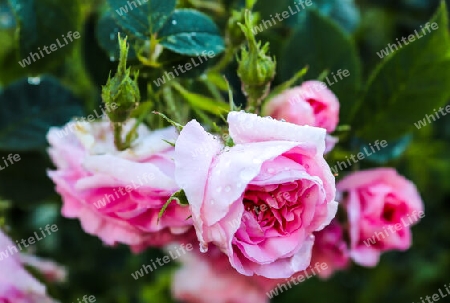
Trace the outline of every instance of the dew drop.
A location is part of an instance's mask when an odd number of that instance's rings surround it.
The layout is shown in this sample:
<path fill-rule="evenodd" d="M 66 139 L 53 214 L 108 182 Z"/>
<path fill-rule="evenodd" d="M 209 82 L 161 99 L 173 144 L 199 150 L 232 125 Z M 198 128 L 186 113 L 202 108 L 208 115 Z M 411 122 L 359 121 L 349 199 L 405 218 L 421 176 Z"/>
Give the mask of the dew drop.
<path fill-rule="evenodd" d="M 110 58 L 109 58 L 111 62 L 116 60 L 114 56 L 110 56 Z"/>
<path fill-rule="evenodd" d="M 213 200 L 210 200 L 210 204 L 213 205 L 215 204 L 215 200 L 211 199 Z"/>
<path fill-rule="evenodd" d="M 38 85 L 42 82 L 41 81 L 40 77 L 29 77 L 28 79 L 28 83 L 31 85 Z"/>
<path fill-rule="evenodd" d="M 172 24 L 175 25 L 177 24 L 177 21 L 176 20 L 172 20 Z"/>
<path fill-rule="evenodd" d="M 116 39 L 116 35 L 114 33 L 110 33 L 110 40 L 115 40 Z"/>
<path fill-rule="evenodd" d="M 225 187 L 225 192 L 230 192 L 231 191 L 231 187 L 229 185 Z"/>
<path fill-rule="evenodd" d="M 222 187 L 219 187 L 215 190 L 219 193 L 223 192 L 222 191 Z"/>
<path fill-rule="evenodd" d="M 200 252 L 205 253 L 208 251 L 208 245 L 205 243 L 200 243 Z"/>
<path fill-rule="evenodd" d="M 276 171 L 272 168 L 268 168 L 267 172 L 271 174 L 272 174 Z"/>

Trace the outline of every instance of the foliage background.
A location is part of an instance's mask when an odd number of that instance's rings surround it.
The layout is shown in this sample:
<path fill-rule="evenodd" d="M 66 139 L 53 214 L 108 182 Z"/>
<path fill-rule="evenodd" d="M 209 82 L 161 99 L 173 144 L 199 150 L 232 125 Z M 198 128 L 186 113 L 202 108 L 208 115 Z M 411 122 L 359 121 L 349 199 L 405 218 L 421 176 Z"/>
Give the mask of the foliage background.
<path fill-rule="evenodd" d="M 411 44 L 411 48 L 397 52 L 387 60 L 380 60 L 376 53 L 398 38 L 408 35 L 432 18 L 439 5 L 438 0 L 368 0 L 352 2 L 341 0 L 315 0 L 318 13 L 299 14 L 258 35 L 258 39 L 271 42 L 271 54 L 277 57 L 278 71 L 274 84 L 280 84 L 306 65 L 311 68 L 305 78 L 316 78 L 325 70 L 350 69 L 351 77 L 330 87 L 339 97 L 342 105 L 341 125 L 351 124 L 352 131 L 340 134 L 341 144 L 328 159 L 331 166 L 373 139 L 388 139 L 397 144 L 393 148 L 361 163 L 360 167 L 393 166 L 416 184 L 425 202 L 426 216 L 413 230 L 413 247 L 407 252 L 384 253 L 378 266 L 370 269 L 353 266 L 349 271 L 335 274 L 329 281 L 311 279 L 277 297 L 273 302 L 356 302 L 360 303 L 391 302 L 420 302 L 419 298 L 435 293 L 449 282 L 450 212 L 450 118 L 445 117 L 417 131 L 412 124 L 447 102 L 450 96 L 450 45 L 447 27 L 441 28 L 438 38 L 426 37 Z M 176 264 L 172 263 L 136 281 L 131 277 L 131 273 L 162 252 L 151 249 L 140 255 L 132 255 L 127 247 L 107 248 L 97 238 L 84 234 L 78 221 L 62 218 L 60 214 L 61 202 L 45 172 L 53 166 L 47 157 L 45 134 L 49 126 L 63 124 L 73 117 L 89 114 L 100 104 L 100 86 L 105 84 L 109 73 L 117 64 L 105 50 L 108 36 L 99 32 L 99 23 L 107 6 L 103 1 L 73 0 L 0 0 L 0 157 L 12 152 L 21 154 L 22 160 L 0 173 L 1 222 L 14 239 L 26 238 L 47 224 L 57 223 L 59 232 L 34 245 L 32 253 L 55 260 L 69 269 L 69 279 L 64 285 L 49 285 L 50 294 L 64 302 L 73 302 L 85 295 L 95 295 L 98 302 L 170 302 L 170 274 Z M 49 55 L 26 68 L 21 68 L 17 61 L 30 51 L 49 43 L 55 36 L 79 29 L 82 38 L 69 46 Z M 287 7 L 290 0 L 260 0 L 254 9 L 262 13 L 262 19 Z M 179 1 L 178 6 L 197 8 L 215 19 L 222 33 L 227 15 L 199 7 L 199 3 L 208 1 L 187 1 Z M 244 103 L 234 62 L 225 72 L 235 88 L 235 101 Z M 227 9 L 244 5 L 238 1 L 214 1 Z M 375 68 L 381 70 L 381 77 L 371 76 Z M 445 16 L 441 16 L 442 24 L 447 25 Z M 149 70 L 149 80 L 156 76 Z M 12 10 L 18 5 L 25 9 Z"/>

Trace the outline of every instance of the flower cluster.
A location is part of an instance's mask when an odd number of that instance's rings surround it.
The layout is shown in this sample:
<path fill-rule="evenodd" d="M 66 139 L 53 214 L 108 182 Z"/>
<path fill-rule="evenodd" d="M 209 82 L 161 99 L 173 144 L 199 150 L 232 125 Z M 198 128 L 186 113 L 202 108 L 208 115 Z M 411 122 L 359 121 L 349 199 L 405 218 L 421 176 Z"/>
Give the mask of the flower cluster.
<path fill-rule="evenodd" d="M 218 134 L 208 132 L 196 119 L 188 122 L 179 133 L 172 127 L 152 131 L 141 124 L 137 129 L 137 139 L 125 150 L 117 150 L 109 121 L 78 124 L 74 132 L 63 138 L 57 136 L 59 128 L 52 128 L 48 135 L 50 155 L 57 169 L 48 173 L 63 201 L 62 215 L 71 218 L 78 218 L 85 232 L 98 236 L 107 246 L 122 243 L 130 246 L 135 253 L 149 247 L 163 247 L 175 242 L 198 241 L 198 249 L 182 258 L 184 266 L 175 274 L 173 292 L 176 297 L 187 302 L 224 302 L 265 302 L 264 293 L 280 282 L 304 272 L 314 272 L 313 264 L 324 263 L 326 269 L 316 274 L 325 279 L 335 271 L 347 268 L 351 261 L 364 266 L 375 266 L 382 252 L 390 250 L 406 250 L 411 244 L 410 226 L 423 216 L 422 201 L 414 185 L 389 168 L 353 172 L 337 183 L 323 155 L 337 142 L 330 135 L 336 128 L 339 118 L 339 101 L 321 82 L 308 81 L 275 97 L 267 103 L 263 111 L 264 117 L 242 111 L 231 111 L 227 118 L 227 143 Z M 134 121 L 130 120 L 122 126 L 124 130 L 131 129 Z M 210 284 L 209 293 L 201 292 Z M 346 216 L 336 216 L 338 209 Z M 410 224 L 400 226 L 406 219 Z"/>

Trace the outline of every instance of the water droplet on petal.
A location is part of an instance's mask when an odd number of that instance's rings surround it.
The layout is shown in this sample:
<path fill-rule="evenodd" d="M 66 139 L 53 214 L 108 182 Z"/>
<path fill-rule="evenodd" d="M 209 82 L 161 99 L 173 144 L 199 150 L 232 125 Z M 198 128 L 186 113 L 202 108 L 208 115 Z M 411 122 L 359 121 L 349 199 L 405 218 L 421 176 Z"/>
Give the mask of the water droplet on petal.
<path fill-rule="evenodd" d="M 222 192 L 222 187 L 219 187 L 215 190 L 219 193 Z"/>
<path fill-rule="evenodd" d="M 276 171 L 272 168 L 268 168 L 267 171 L 268 173 L 272 174 Z"/>
<path fill-rule="evenodd" d="M 225 192 L 230 192 L 231 191 L 231 187 L 229 185 L 225 187 Z"/>
<path fill-rule="evenodd" d="M 29 77 L 28 79 L 28 83 L 31 85 L 39 85 L 41 81 L 40 77 Z"/>
<path fill-rule="evenodd" d="M 205 253 L 208 251 L 208 245 L 205 243 L 200 243 L 200 252 Z"/>
<path fill-rule="evenodd" d="M 215 200 L 211 199 L 213 200 L 210 200 L 210 204 L 213 205 L 215 204 Z"/>

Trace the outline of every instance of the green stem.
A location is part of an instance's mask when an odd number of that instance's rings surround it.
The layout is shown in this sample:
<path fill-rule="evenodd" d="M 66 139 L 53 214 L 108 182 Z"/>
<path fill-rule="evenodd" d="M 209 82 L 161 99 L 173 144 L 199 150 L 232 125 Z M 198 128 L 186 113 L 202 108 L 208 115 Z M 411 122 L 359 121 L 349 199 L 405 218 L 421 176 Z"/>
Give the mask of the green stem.
<path fill-rule="evenodd" d="M 114 142 L 117 149 L 117 150 L 122 151 L 126 149 L 126 146 L 123 144 L 121 135 L 123 127 L 122 128 L 122 123 L 113 123 L 114 137 Z"/>

